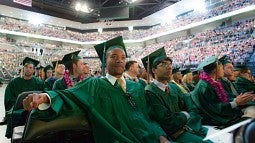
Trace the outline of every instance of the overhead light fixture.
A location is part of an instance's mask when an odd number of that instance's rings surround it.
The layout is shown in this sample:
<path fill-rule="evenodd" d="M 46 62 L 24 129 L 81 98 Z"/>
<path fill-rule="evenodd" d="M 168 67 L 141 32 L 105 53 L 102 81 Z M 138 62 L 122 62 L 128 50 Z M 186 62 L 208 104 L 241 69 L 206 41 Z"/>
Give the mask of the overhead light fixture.
<path fill-rule="evenodd" d="M 137 1 L 138 0 L 126 0 L 126 2 L 131 3 L 133 3 Z"/>
<path fill-rule="evenodd" d="M 77 11 L 86 12 L 84 13 L 89 13 L 93 11 L 93 9 L 89 8 L 87 4 L 85 3 L 81 4 L 83 3 L 77 2 L 75 6 L 75 10 Z"/>
<path fill-rule="evenodd" d="M 78 1 L 75 6 L 75 10 L 77 11 L 81 10 L 81 6 L 82 7 L 80 3 Z"/>

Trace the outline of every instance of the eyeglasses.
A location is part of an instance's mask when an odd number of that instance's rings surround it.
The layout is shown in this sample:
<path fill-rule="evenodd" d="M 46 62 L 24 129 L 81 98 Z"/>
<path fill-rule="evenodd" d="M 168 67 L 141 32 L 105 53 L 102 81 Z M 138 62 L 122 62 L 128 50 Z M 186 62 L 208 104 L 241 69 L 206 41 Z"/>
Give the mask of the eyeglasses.
<path fill-rule="evenodd" d="M 172 63 L 162 62 L 157 66 L 166 67 L 172 67 Z"/>

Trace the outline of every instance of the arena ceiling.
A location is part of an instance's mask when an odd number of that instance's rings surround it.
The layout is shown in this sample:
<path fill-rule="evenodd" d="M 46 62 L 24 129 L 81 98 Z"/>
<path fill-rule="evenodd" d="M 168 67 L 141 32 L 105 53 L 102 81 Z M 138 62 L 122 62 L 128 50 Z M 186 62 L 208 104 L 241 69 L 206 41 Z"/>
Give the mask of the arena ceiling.
<path fill-rule="evenodd" d="M 90 13 L 86 13 L 78 12 L 74 9 L 75 5 L 78 0 L 32 0 L 32 7 L 23 6 L 19 4 L 13 3 L 12 0 L 0 0 L 0 4 L 31 11 L 44 14 L 69 20 L 84 23 L 82 24 L 99 22 L 101 20 L 100 16 L 102 9 L 120 7 L 128 7 L 129 11 L 129 16 L 128 18 L 120 19 L 115 19 L 116 21 L 129 20 L 138 20 L 143 18 L 154 13 L 175 3 L 181 0 L 137 0 L 137 1 L 133 3 L 128 3 L 133 0 L 86 0 L 87 4 L 94 10 Z M 85 2 L 85 0 L 80 0 L 81 2 Z"/>

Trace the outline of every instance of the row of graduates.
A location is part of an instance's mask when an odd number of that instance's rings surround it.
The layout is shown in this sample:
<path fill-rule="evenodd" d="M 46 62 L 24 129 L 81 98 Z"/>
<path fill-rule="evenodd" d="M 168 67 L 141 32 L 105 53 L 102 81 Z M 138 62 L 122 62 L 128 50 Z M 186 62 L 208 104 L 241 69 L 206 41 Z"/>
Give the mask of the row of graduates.
<path fill-rule="evenodd" d="M 203 141 L 208 129 L 202 126 L 202 124 L 222 126 L 223 125 L 229 125 L 241 121 L 243 113 L 239 107 L 240 105 L 244 105 L 254 100 L 254 95 L 248 92 L 236 97 L 232 100 L 230 100 L 217 80 L 218 68 L 220 67 L 215 57 L 209 59 L 200 64 L 200 68 L 204 70 L 201 79 L 191 94 L 184 94 L 177 84 L 170 82 L 170 76 L 172 73 L 172 59 L 168 58 L 163 47 L 142 59 L 144 67 L 148 67 L 154 79 L 152 82 L 145 86 L 134 81 L 124 79 L 124 74 L 126 55 L 125 46 L 121 37 L 119 37 L 95 46 L 97 52 L 103 64 L 106 64 L 106 68 L 107 74 L 101 78 L 88 77 L 73 87 L 65 90 L 44 91 L 46 93 L 29 95 L 23 102 L 24 108 L 27 110 L 35 109 L 33 113 L 34 118 L 45 120 L 52 120 L 66 116 L 88 115 L 92 129 L 95 142 L 143 142 L 148 143 L 153 142 L 168 142 L 168 140 L 176 142 L 212 142 L 208 140 Z"/>
<path fill-rule="evenodd" d="M 6 137 L 9 138 L 12 136 L 12 128 L 18 125 L 24 124 L 26 118 L 23 118 L 19 121 L 15 121 L 11 120 L 13 113 L 12 109 L 17 99 L 19 94 L 29 91 L 38 91 L 59 90 L 63 90 L 71 87 L 80 82 L 85 78 L 91 74 L 89 74 L 90 70 L 88 64 L 84 62 L 84 60 L 80 57 L 78 55 L 80 51 L 77 51 L 73 53 L 66 54 L 61 61 L 52 62 L 53 66 L 49 65 L 42 69 L 47 74 L 47 79 L 43 80 L 35 75 L 34 77 L 35 67 L 40 63 L 37 60 L 27 57 L 23 60 L 22 65 L 23 63 L 23 68 L 20 76 L 16 77 L 9 82 L 5 90 L 4 98 L 5 116 L 1 124 L 7 124 Z M 24 114 L 24 110 L 15 113 L 16 116 L 20 116 Z M 55 72 L 53 77 L 53 71 Z"/>
<path fill-rule="evenodd" d="M 188 69 L 180 70 L 177 68 L 173 69 L 172 83 L 175 83 L 181 89 L 183 93 L 190 93 L 195 98 L 199 94 L 203 94 L 206 96 L 212 93 L 204 89 L 199 79 L 203 79 L 209 83 L 208 76 L 212 77 L 211 72 L 213 68 L 211 67 L 216 67 L 216 75 L 213 75 L 216 83 L 220 85 L 216 86 L 212 81 L 210 85 L 214 85 L 214 90 L 221 94 L 220 97 L 218 93 L 219 98 L 226 98 L 224 102 L 236 100 L 237 96 L 239 99 L 243 94 L 248 93 L 254 93 L 255 89 L 255 84 L 252 78 L 250 68 L 245 65 L 237 65 L 234 67 L 231 61 L 228 60 L 226 55 L 218 59 L 218 57 L 214 56 L 207 60 L 207 62 L 209 61 L 208 65 L 204 67 L 205 71 L 199 74 L 199 68 L 192 72 Z M 253 100 L 247 99 L 248 103 L 238 106 L 242 110 L 241 114 L 245 113 L 246 114 L 241 116 L 248 117 L 255 118 L 255 109 Z M 199 97 L 199 100 L 195 99 L 197 105 L 204 107 L 200 104 L 206 105 L 208 98 L 204 97 Z M 228 114 L 230 120 L 235 120 L 236 117 L 231 118 L 232 114 Z M 214 105 L 213 108 L 204 111 L 209 112 L 211 110 L 215 110 Z M 219 111 L 224 111 L 218 106 Z M 214 113 L 211 116 L 217 117 Z M 202 89 L 205 91 L 198 91 Z M 206 123 L 209 121 L 203 121 Z M 215 125 L 219 125 L 216 122 Z M 226 111 L 231 111 L 230 109 Z M 218 116 L 220 117 L 220 113 Z M 216 64 L 214 64 L 217 63 L 217 67 Z M 240 110 L 237 111 L 240 112 Z M 226 97 L 223 96 L 228 96 Z"/>

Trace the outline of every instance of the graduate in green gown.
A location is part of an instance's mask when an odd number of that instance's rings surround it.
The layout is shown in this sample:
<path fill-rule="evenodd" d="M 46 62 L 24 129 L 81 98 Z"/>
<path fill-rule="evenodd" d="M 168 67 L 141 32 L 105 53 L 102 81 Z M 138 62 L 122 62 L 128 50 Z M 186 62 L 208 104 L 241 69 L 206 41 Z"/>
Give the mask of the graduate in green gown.
<path fill-rule="evenodd" d="M 196 85 L 199 81 L 199 72 L 196 68 L 193 72 L 192 70 L 193 80 L 192 82 L 195 87 Z"/>
<path fill-rule="evenodd" d="M 62 78 L 64 74 L 65 70 L 65 65 L 61 63 L 61 60 L 57 61 L 54 61 L 52 62 L 54 71 L 54 76 L 52 76 L 52 77 L 45 80 L 45 88 L 46 92 L 48 90 L 52 90 L 53 88 L 53 86 L 56 80 Z"/>
<path fill-rule="evenodd" d="M 62 63 L 65 65 L 66 69 L 65 73 L 64 73 L 63 77 L 55 81 L 55 82 L 52 89 L 55 90 L 62 90 L 73 87 L 74 86 L 78 83 L 82 81 L 84 79 L 83 75 L 84 67 L 83 62 L 80 56 L 78 56 L 80 50 L 65 55 L 62 60 Z"/>
<path fill-rule="evenodd" d="M 47 119 L 49 120 L 55 117 L 62 116 L 69 116 L 82 113 L 87 111 L 92 127 L 94 139 L 96 143 L 159 143 L 157 142 L 166 143 L 170 142 L 165 138 L 166 134 L 157 123 L 151 120 L 150 119 L 147 113 L 147 109 L 143 87 L 137 83 L 129 80 L 125 80 L 122 74 L 124 72 L 126 56 L 126 52 L 122 38 L 123 37 L 118 37 L 104 43 L 96 46 L 95 47 L 104 67 L 105 60 L 106 62 L 106 69 L 107 73 L 105 77 L 97 78 L 89 77 L 72 88 L 61 91 L 48 91 L 47 94 L 36 94 L 28 96 L 23 103 L 25 109 L 30 110 L 37 107 L 41 103 L 51 103 L 50 108 L 44 111 L 38 111 L 33 114 L 38 118 Z"/>
<path fill-rule="evenodd" d="M 23 61 L 24 71 L 24 75 L 13 79 L 9 82 L 5 90 L 4 98 L 5 114 L 7 118 L 7 126 L 6 137 L 9 138 L 12 136 L 12 128 L 15 127 L 15 124 L 11 125 L 11 121 L 10 117 L 12 112 L 12 108 L 14 105 L 16 101 L 19 94 L 26 91 L 43 91 L 44 89 L 44 85 L 43 81 L 37 78 L 33 75 L 35 71 L 35 66 L 38 65 L 39 61 L 26 57 Z M 16 121 L 21 123 L 19 124 L 24 124 L 25 117 L 22 121 Z M 22 116 L 23 111 L 20 111 L 20 114 L 17 114 L 17 116 Z"/>
<path fill-rule="evenodd" d="M 168 58 L 166 55 L 164 48 L 162 48 L 155 51 L 142 59 L 144 66 L 147 67 L 149 61 L 150 69 L 148 69 L 151 73 L 154 79 L 152 83 L 151 83 L 145 87 L 146 93 L 146 97 L 148 104 L 150 107 L 149 113 L 151 118 L 159 123 L 164 130 L 167 134 L 172 139 L 177 142 L 185 142 L 194 143 L 203 142 L 203 138 L 207 135 L 207 128 L 203 127 L 201 123 L 201 118 L 192 102 L 191 98 L 187 94 L 183 94 L 181 90 L 174 84 L 168 84 L 169 79 L 172 72 L 172 59 Z"/>
<path fill-rule="evenodd" d="M 185 87 L 183 82 L 182 81 L 182 76 L 179 66 L 178 68 L 177 66 L 173 68 L 172 71 L 172 75 L 168 75 L 172 77 L 172 81 L 171 79 L 170 83 L 173 84 L 177 85 L 184 94 L 188 93 L 189 92 L 187 88 Z"/>
<path fill-rule="evenodd" d="M 183 76 L 182 80 L 184 85 L 185 89 L 187 89 L 188 92 L 190 92 L 194 90 L 195 86 L 193 83 L 193 75 L 190 69 L 191 68 L 185 68 L 187 69 L 183 69 L 181 72 L 181 73 Z"/>
<path fill-rule="evenodd" d="M 245 93 L 246 92 L 250 92 L 255 93 L 255 84 L 252 80 L 251 82 L 251 76 L 250 72 L 251 72 L 247 66 L 245 65 L 241 65 L 243 66 L 239 66 L 239 72 L 240 72 L 238 77 L 236 77 L 236 79 L 234 83 L 236 90 L 238 93 L 239 94 Z M 242 106 L 242 109 L 244 113 L 243 117 L 250 117 L 255 118 L 255 102 L 253 101 L 252 101 Z"/>
<path fill-rule="evenodd" d="M 255 92 L 255 83 L 251 81 L 251 73 L 250 68 L 245 65 L 241 65 L 243 66 L 239 66 L 239 71 L 240 73 L 238 77 L 236 77 L 236 79 L 234 83 L 235 87 L 236 87 L 237 91 L 239 94 L 242 93 L 249 92 L 251 91 Z"/>
<path fill-rule="evenodd" d="M 44 82 L 45 86 L 45 90 L 51 90 L 55 81 L 54 79 L 53 72 L 53 67 L 51 65 L 47 65 L 44 69 L 45 75 L 45 81 Z"/>
<path fill-rule="evenodd" d="M 234 68 L 231 62 L 227 60 L 227 58 L 228 57 L 224 56 L 219 59 L 219 62 L 223 65 L 224 75 L 224 76 L 220 78 L 218 78 L 224 88 L 227 93 L 229 101 L 233 101 L 236 97 L 237 96 L 239 95 L 234 85 L 231 81 L 235 81 Z"/>
<path fill-rule="evenodd" d="M 246 104 L 248 101 L 252 100 L 254 95 L 250 93 L 246 93 L 241 96 L 237 96 L 232 102 L 228 97 L 227 94 L 222 85 L 217 79 L 224 76 L 223 66 L 218 62 L 218 56 L 212 56 L 199 64 L 198 69 L 203 69 L 203 71 L 200 75 L 200 80 L 196 86 L 193 92 L 192 96 L 191 96 L 194 102 L 200 110 L 203 118 L 203 124 L 213 125 L 220 126 L 228 126 L 233 124 L 242 120 L 241 117 L 243 114 L 241 110 L 236 107 Z"/>
<path fill-rule="evenodd" d="M 132 60 L 130 61 L 129 61 L 126 63 L 124 75 L 125 78 L 139 83 L 143 85 L 145 87 L 147 84 L 145 80 L 140 78 L 138 78 L 139 70 L 139 65 L 137 61 Z"/>

